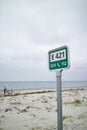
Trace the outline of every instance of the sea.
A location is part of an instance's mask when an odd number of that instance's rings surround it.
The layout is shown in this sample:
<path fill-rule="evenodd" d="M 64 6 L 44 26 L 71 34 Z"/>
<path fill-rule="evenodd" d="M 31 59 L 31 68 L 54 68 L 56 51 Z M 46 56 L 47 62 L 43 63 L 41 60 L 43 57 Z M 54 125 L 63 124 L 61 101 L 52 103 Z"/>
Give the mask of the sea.
<path fill-rule="evenodd" d="M 16 90 L 30 90 L 45 89 L 56 89 L 56 85 L 57 87 L 56 82 L 57 81 L 0 81 L 0 90 L 1 92 L 4 88 L 5 86 L 7 89 Z M 87 89 L 87 81 L 62 81 L 62 88 L 82 88 L 86 87 Z"/>

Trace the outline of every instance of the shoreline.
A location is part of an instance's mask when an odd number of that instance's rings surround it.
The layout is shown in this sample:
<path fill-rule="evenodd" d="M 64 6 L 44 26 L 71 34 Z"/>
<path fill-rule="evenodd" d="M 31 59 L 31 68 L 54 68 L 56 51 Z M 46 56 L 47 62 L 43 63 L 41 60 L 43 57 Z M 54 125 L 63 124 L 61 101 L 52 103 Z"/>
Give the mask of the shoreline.
<path fill-rule="evenodd" d="M 7 88 L 8 90 L 19 91 L 37 91 L 41 90 L 39 91 L 46 90 L 52 90 L 56 89 L 54 90 L 58 89 L 55 87 L 53 88 L 33 88 L 32 89 L 30 88 L 25 89 L 27 88 L 20 89 L 16 89 L 10 88 L 11 89 Z M 87 89 L 87 86 L 81 86 L 77 87 L 79 86 L 76 86 L 72 87 L 61 87 L 63 91 L 63 89 Z M 0 92 L 3 92 L 4 88 L 2 89 L 0 89 Z"/>
<path fill-rule="evenodd" d="M 23 94 L 34 94 L 39 93 L 37 94 L 42 93 L 46 93 L 53 92 L 57 92 L 57 89 L 53 88 L 52 89 L 48 88 L 50 89 L 46 88 L 48 89 L 17 89 L 12 91 L 12 93 L 7 93 L 6 95 L 11 96 L 12 95 L 13 97 L 16 93 L 20 93 L 20 95 Z M 66 88 L 62 87 L 62 93 L 64 91 L 77 90 L 87 90 L 87 87 L 66 87 L 68 88 L 64 87 Z M 4 96 L 4 90 L 0 90 L 0 96 Z M 12 89 L 8 89 L 9 91 L 10 92 L 11 90 Z"/>

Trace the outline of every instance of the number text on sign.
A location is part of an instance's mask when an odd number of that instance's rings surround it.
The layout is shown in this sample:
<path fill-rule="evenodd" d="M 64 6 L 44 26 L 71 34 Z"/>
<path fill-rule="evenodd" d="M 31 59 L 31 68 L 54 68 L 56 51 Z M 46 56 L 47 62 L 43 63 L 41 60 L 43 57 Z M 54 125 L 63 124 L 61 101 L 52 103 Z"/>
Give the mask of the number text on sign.
<path fill-rule="evenodd" d="M 50 62 L 52 62 L 62 60 L 66 59 L 66 53 L 65 48 L 64 50 L 58 51 L 51 53 L 50 58 Z"/>

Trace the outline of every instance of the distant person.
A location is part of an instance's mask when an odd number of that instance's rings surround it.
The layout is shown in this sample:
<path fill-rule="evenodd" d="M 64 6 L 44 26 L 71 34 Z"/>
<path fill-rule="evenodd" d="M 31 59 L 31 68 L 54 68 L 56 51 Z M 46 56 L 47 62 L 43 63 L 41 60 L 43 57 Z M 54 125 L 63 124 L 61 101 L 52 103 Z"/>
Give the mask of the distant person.
<path fill-rule="evenodd" d="M 4 88 L 4 95 L 5 95 L 7 90 L 6 85 Z"/>

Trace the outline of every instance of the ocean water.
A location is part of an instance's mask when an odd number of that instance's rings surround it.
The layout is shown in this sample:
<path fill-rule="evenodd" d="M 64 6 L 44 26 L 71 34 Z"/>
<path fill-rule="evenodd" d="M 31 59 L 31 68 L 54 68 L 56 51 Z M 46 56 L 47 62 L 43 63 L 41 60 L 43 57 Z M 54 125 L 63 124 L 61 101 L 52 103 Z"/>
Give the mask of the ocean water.
<path fill-rule="evenodd" d="M 31 81 L 33 82 L 27 81 L 0 81 L 0 90 L 3 90 L 5 86 L 9 89 L 16 90 L 25 90 L 30 89 L 34 90 L 39 89 L 56 89 L 56 81 Z M 80 88 L 87 87 L 87 81 L 62 81 L 62 88 Z"/>

